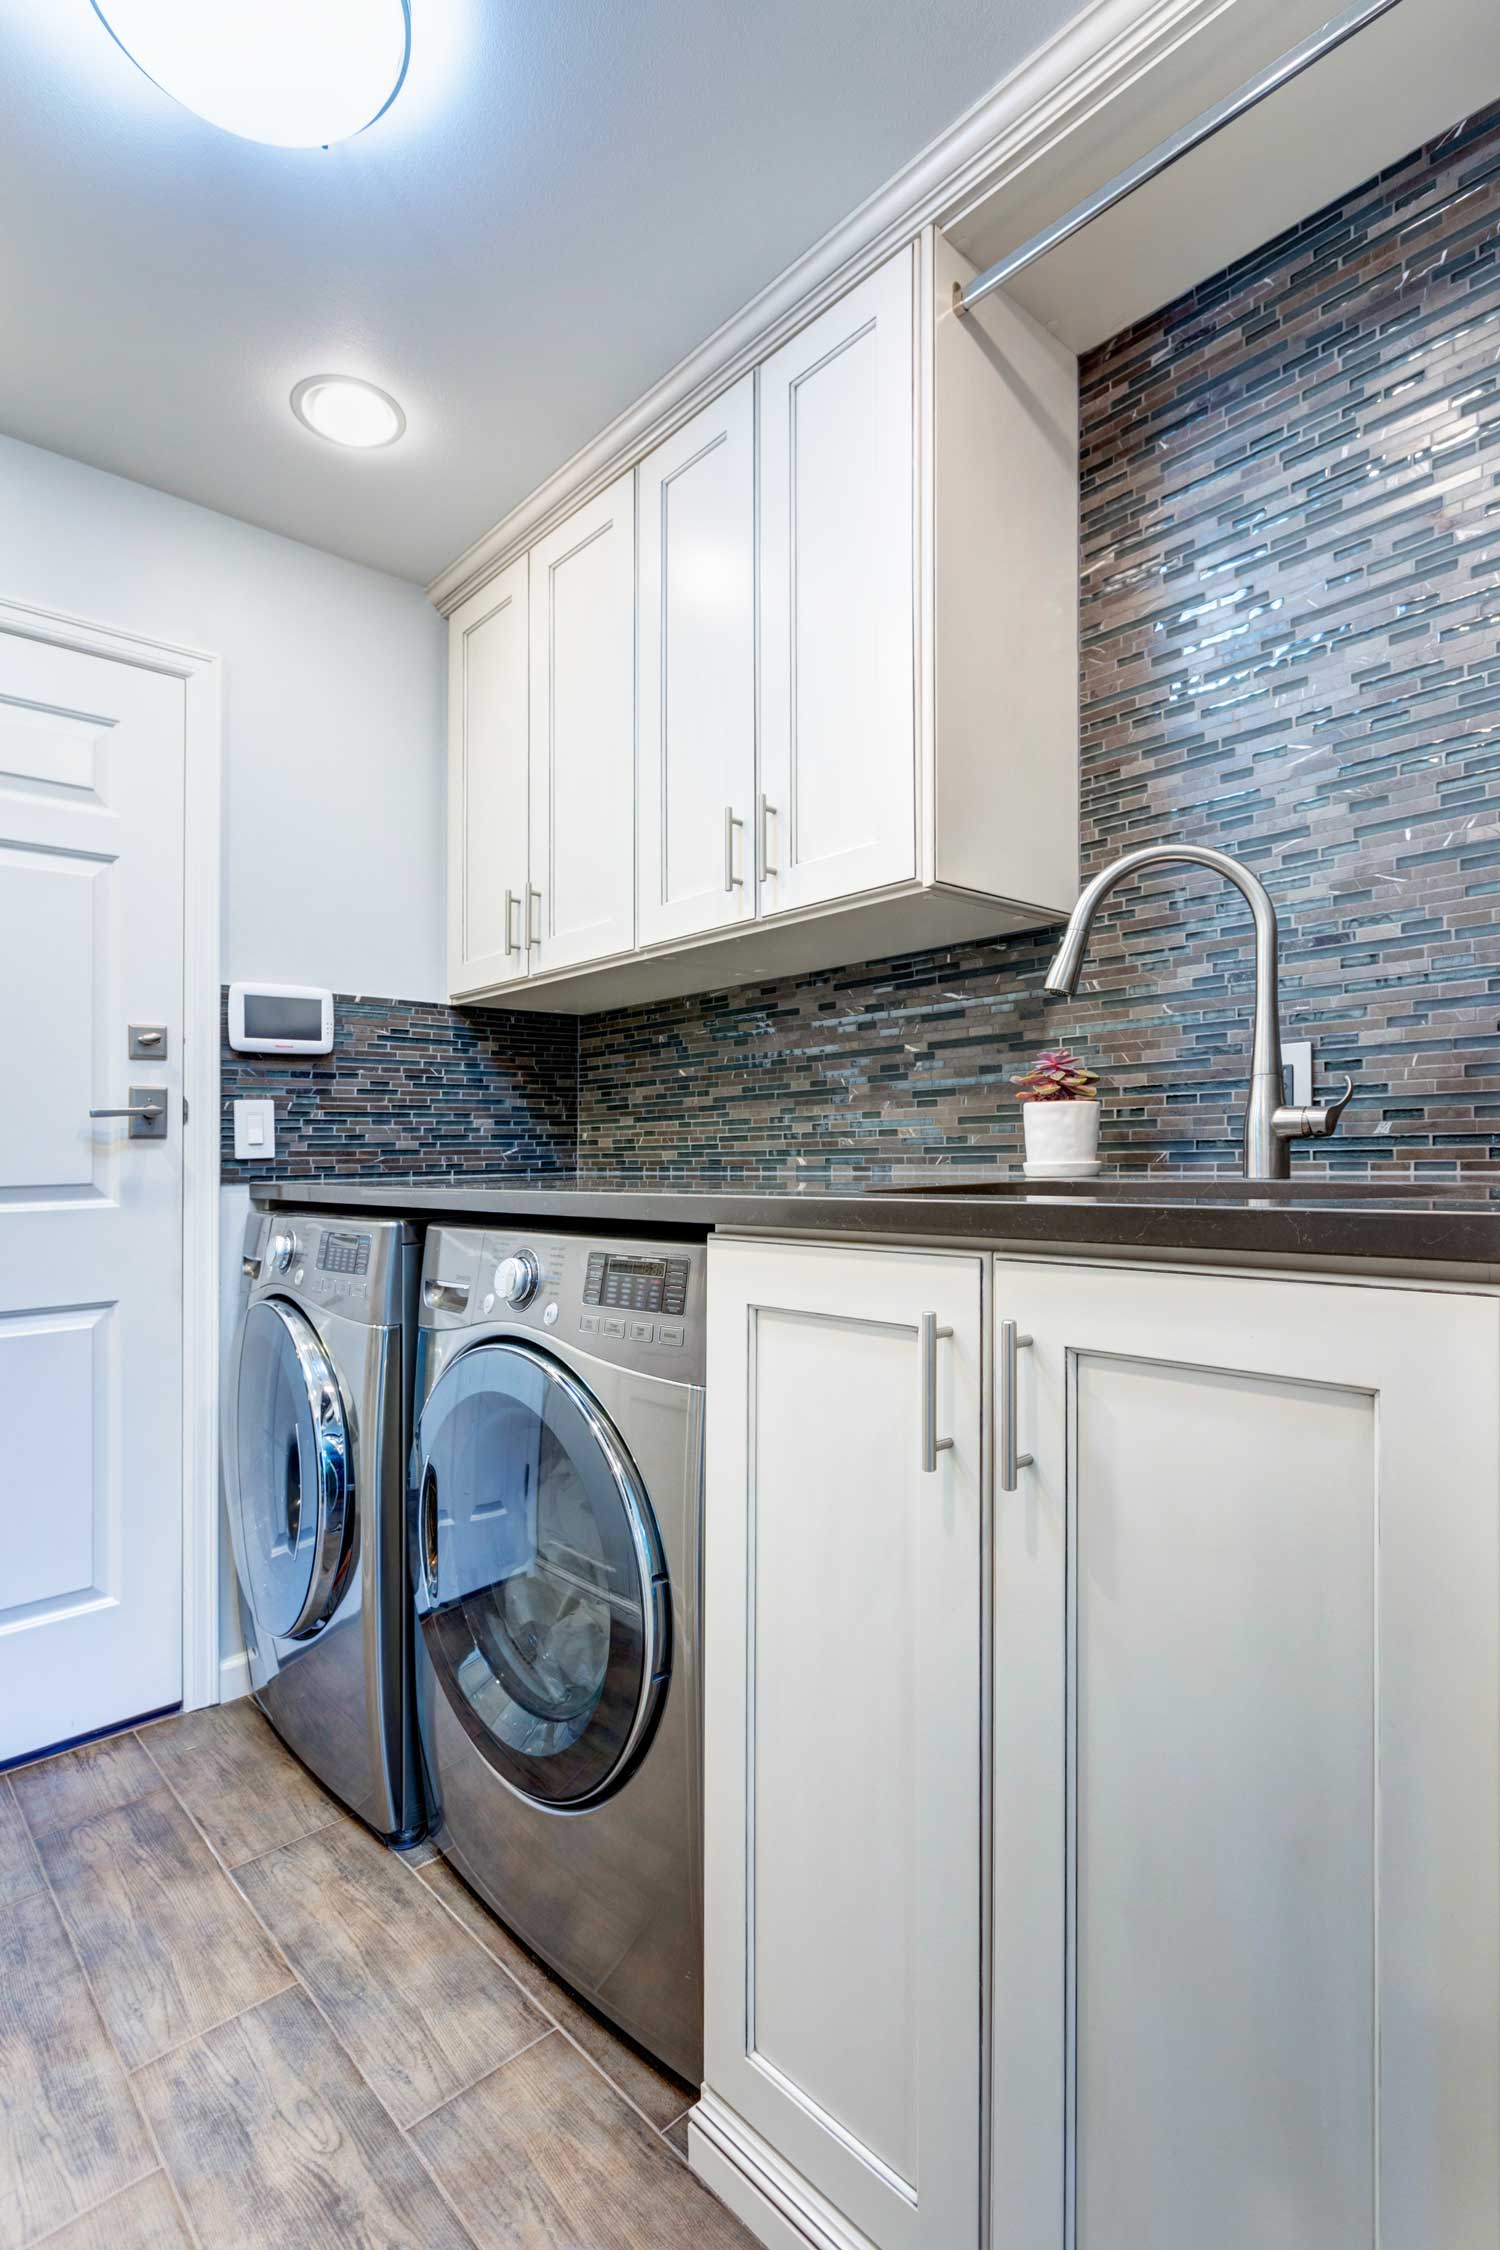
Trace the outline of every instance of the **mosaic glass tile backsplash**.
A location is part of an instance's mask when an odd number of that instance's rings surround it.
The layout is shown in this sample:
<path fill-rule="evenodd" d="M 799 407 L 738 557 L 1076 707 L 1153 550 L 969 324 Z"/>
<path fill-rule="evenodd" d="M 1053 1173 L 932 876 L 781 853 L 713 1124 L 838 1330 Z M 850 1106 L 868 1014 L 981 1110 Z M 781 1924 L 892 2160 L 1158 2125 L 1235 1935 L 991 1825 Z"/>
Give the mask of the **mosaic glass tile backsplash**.
<path fill-rule="evenodd" d="M 1339 1139 L 1293 1159 L 1337 1170 L 1496 1173 L 1500 1105 L 1500 108 L 1475 118 L 1089 356 L 1082 368 L 1082 838 L 1087 872 L 1143 842 L 1204 841 L 1236 852 L 1269 885 L 1282 917 L 1284 1028 L 1315 1040 L 1320 1091 L 1347 1069 L 1357 1088 Z M 1043 935 L 587 1018 L 581 1026 L 579 1160 L 586 1178 L 812 1182 L 938 1155 L 961 1161 L 1017 1158 L 1021 1125 L 1010 1082 L 1037 1046 L 1065 1040 L 1105 1079 L 1102 1154 L 1123 1164 L 1234 1165 L 1247 1064 L 1252 958 L 1244 903 L 1208 876 L 1185 872 L 1122 890 L 1097 925 L 1076 1003 L 1042 1003 Z"/>
<path fill-rule="evenodd" d="M 338 994 L 334 1052 L 324 1057 L 283 1058 L 232 1054 L 224 1037 L 222 1051 L 221 1175 L 226 1182 L 275 1177 L 361 1176 L 434 1177 L 490 1172 L 572 1173 L 576 1163 L 577 1039 L 575 1022 L 552 1015 L 464 1012 L 442 1005 Z M 242 1162 L 233 1157 L 232 1104 L 236 1097 L 273 1097 L 276 1107 L 277 1156 L 269 1162 Z"/>

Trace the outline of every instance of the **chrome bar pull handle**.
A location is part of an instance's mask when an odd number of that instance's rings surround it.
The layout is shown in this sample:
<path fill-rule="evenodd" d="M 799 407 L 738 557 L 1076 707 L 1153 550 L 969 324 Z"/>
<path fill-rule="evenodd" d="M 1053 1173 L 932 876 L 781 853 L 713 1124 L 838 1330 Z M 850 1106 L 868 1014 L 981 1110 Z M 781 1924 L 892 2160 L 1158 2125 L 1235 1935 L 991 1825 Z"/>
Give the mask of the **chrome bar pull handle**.
<path fill-rule="evenodd" d="M 777 815 L 777 808 L 762 792 L 760 799 L 761 875 L 763 879 L 779 875 L 779 867 L 771 863 L 769 855 L 770 849 L 769 824 L 771 819 Z"/>
<path fill-rule="evenodd" d="M 999 1485 L 1002 1493 L 1016 1492 L 1019 1470 L 1033 1464 L 1033 1454 L 1017 1452 L 1017 1353 L 1033 1344 L 1032 1335 L 1018 1333 L 1015 1321 L 1006 1319 L 1000 1324 Z"/>
<path fill-rule="evenodd" d="M 522 948 L 520 938 L 513 934 L 513 919 L 515 911 L 522 902 L 512 890 L 506 889 L 504 896 L 505 938 L 505 953 L 509 955 L 521 952 Z"/>
<path fill-rule="evenodd" d="M 737 888 L 743 887 L 743 876 L 735 875 L 734 831 L 743 827 L 743 821 L 735 816 L 732 806 L 726 806 L 724 817 L 724 887 L 726 894 L 731 894 Z"/>
<path fill-rule="evenodd" d="M 542 940 L 540 924 L 541 890 L 528 884 L 526 894 L 526 937 L 528 950 L 533 947 L 540 947 Z M 534 923 L 533 904 L 537 911 Z"/>
<path fill-rule="evenodd" d="M 940 1339 L 952 1338 L 953 1330 L 948 1326 L 939 1326 L 935 1312 L 921 1314 L 919 1331 L 920 1343 L 919 1381 L 921 1398 L 920 1470 L 925 1474 L 936 1473 L 938 1453 L 953 1448 L 953 1438 L 937 1436 L 937 1345 Z"/>

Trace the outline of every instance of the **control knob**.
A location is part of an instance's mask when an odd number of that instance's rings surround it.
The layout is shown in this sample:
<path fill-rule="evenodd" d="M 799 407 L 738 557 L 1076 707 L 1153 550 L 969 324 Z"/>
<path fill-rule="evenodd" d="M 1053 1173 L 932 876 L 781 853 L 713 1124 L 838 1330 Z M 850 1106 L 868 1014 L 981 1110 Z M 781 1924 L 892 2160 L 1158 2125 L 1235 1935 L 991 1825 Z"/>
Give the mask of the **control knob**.
<path fill-rule="evenodd" d="M 299 1243 L 294 1231 L 288 1228 L 278 1230 L 272 1234 L 266 1254 L 266 1262 L 273 1270 L 284 1273 L 290 1269 L 299 1252 Z"/>
<path fill-rule="evenodd" d="M 540 1283 L 540 1267 L 535 1255 L 530 1250 L 522 1250 L 501 1261 L 495 1271 L 495 1292 L 513 1307 L 519 1308 L 529 1303 L 536 1293 Z"/>

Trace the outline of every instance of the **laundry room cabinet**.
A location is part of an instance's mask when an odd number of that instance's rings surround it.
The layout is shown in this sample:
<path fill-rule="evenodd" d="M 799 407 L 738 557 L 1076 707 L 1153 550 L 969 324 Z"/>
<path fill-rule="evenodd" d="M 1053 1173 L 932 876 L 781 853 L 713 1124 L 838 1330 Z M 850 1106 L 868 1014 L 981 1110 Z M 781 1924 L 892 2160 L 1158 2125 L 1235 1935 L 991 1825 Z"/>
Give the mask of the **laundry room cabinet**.
<path fill-rule="evenodd" d="M 750 373 L 651 454 L 638 469 L 638 792 L 639 938 L 643 946 L 695 937 L 752 920 L 757 910 L 756 810 L 755 376 Z"/>
<path fill-rule="evenodd" d="M 1500 1291 L 1488 1285 L 739 1239 L 710 1244 L 706 1505 L 706 2088 L 689 2126 L 692 2163 L 772 2250 L 1014 2250 L 1372 2245 L 1407 2250 L 1500 2241 Z"/>
<path fill-rule="evenodd" d="M 731 2195 L 744 2169 L 768 2168 L 808 2212 L 844 2214 L 841 2242 L 917 2250 L 976 2243 L 980 2210 L 981 1940 L 982 1260 L 971 1257 L 713 1240 L 709 1250 L 705 1563 L 706 2094 L 693 2116 L 694 2164 Z"/>
<path fill-rule="evenodd" d="M 529 561 L 523 555 L 463 606 L 450 622 L 449 661 L 450 755 L 448 785 L 448 955 L 450 984 L 455 993 L 503 987 L 528 974 L 529 953 L 526 939 L 529 795 Z"/>
<path fill-rule="evenodd" d="M 1082 2250 L 1267 2250 L 1267 2245 L 1365 2244 L 1408 2250 L 1500 2240 L 1500 1414 L 1500 1301 L 1486 1293 L 1251 1274 L 1204 1274 L 1005 1259 L 995 1261 L 992 2250 L 1067 2242 Z"/>
<path fill-rule="evenodd" d="M 574 515 L 462 606 L 450 625 L 449 978 L 454 998 L 523 986 L 531 977 L 630 950 L 634 938 L 633 801 L 634 681 L 634 479 L 626 476 Z"/>
<path fill-rule="evenodd" d="M 998 295 L 960 321 L 952 298 L 970 269 L 931 228 L 807 317 L 595 494 L 554 522 L 451 614 L 450 788 L 450 996 L 580 1012 L 1038 926 L 1069 910 L 1077 890 L 1077 372 L 1073 355 Z M 525 787 L 525 851 L 515 808 Z"/>

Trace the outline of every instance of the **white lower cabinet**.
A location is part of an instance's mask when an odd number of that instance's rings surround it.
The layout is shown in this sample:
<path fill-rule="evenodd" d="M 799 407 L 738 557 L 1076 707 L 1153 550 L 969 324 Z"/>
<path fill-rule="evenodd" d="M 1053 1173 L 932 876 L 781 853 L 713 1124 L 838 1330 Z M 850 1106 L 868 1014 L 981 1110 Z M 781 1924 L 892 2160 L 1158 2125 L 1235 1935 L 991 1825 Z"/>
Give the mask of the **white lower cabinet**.
<path fill-rule="evenodd" d="M 1500 2239 L 1500 1658 L 1497 1654 L 1500 1304 L 1480 1293 L 998 1260 L 995 1269 L 997 1466 L 995 1524 L 991 2250 L 1463 2250 Z M 1011 1405 L 1022 1466 L 1006 1475 Z"/>
<path fill-rule="evenodd" d="M 977 1257 L 714 1240 L 710 1247 L 706 1547 L 706 2095 L 692 2134 L 694 2163 L 770 2241 L 921 2250 L 978 2244 L 981 2198 L 982 1263 Z"/>
<path fill-rule="evenodd" d="M 778 2250 L 1233 2250 L 1477 2250 L 1500 2237 L 1500 1297 L 1477 1289 L 740 1241 L 710 1246 L 706 1561 L 706 2092 L 689 2128 L 694 2167 Z"/>

